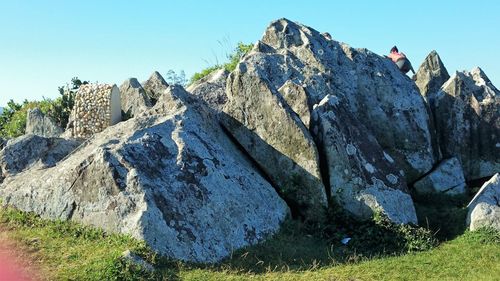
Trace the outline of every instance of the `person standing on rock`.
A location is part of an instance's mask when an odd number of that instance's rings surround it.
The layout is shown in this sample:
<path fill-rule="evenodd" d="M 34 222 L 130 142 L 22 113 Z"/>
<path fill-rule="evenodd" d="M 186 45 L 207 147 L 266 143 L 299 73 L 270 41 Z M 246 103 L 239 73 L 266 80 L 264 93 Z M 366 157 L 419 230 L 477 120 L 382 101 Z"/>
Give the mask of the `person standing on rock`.
<path fill-rule="evenodd" d="M 407 74 L 406 73 L 411 70 L 414 75 L 416 73 L 415 72 L 412 66 L 410 61 L 409 61 L 404 53 L 400 53 L 397 47 L 395 45 L 391 50 L 389 55 L 387 57 L 391 59 L 403 73 Z"/>

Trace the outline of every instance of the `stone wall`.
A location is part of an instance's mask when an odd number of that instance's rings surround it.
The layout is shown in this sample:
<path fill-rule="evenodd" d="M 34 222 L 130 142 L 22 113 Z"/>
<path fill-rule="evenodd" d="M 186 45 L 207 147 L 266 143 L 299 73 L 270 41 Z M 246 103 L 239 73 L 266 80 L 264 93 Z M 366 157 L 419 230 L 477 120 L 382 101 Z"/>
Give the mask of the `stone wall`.
<path fill-rule="evenodd" d="M 97 133 L 102 131 L 109 126 L 113 125 L 121 121 L 121 108 L 120 93 L 118 87 L 115 85 L 103 84 L 89 84 L 81 86 L 75 96 L 75 102 L 72 113 L 74 119 L 73 132 L 73 137 L 87 138 Z"/>

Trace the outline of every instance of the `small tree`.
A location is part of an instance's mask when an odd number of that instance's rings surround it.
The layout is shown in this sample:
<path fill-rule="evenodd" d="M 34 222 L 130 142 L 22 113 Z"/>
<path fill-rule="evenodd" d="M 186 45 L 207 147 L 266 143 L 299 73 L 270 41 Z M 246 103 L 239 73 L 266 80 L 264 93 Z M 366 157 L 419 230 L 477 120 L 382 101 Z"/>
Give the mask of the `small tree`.
<path fill-rule="evenodd" d="M 57 125 L 63 128 L 67 126 L 72 109 L 74 105 L 74 97 L 77 91 L 81 86 L 89 83 L 88 81 L 82 81 L 76 77 L 71 79 L 71 85 L 62 86 L 58 88 L 59 93 L 61 96 L 56 99 L 52 104 L 52 106 L 49 111 L 48 115 L 53 118 Z"/>

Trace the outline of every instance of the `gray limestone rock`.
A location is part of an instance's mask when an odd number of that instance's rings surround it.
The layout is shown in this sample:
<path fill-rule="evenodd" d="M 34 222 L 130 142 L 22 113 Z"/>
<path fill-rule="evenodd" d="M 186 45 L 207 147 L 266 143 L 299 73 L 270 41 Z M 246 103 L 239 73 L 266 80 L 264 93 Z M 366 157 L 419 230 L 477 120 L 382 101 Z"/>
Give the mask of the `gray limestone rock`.
<path fill-rule="evenodd" d="M 463 171 L 459 160 L 455 157 L 444 160 L 439 164 L 437 168 L 420 180 L 414 183 L 414 187 L 417 192 L 422 194 L 439 192 L 451 195 L 465 194 L 466 190 L 466 185 Z"/>
<path fill-rule="evenodd" d="M 226 88 L 226 82 L 229 72 L 224 69 L 220 69 L 214 71 L 205 77 L 195 82 L 188 86 L 186 90 L 191 93 L 195 96 L 203 100 L 212 108 L 220 112 L 227 101 Z"/>
<path fill-rule="evenodd" d="M 168 84 L 164 79 L 159 72 L 155 71 L 150 77 L 147 81 L 143 82 L 142 86 L 146 92 L 146 94 L 150 99 L 152 104 L 155 104 L 163 92 L 167 89 L 169 85 Z"/>
<path fill-rule="evenodd" d="M 467 225 L 472 231 L 483 227 L 491 227 L 500 231 L 500 174 L 496 173 L 489 181 L 484 184 L 468 206 Z"/>
<path fill-rule="evenodd" d="M 441 87 L 450 77 L 442 61 L 437 52 L 434 49 L 426 58 L 418 70 L 414 77 L 415 82 L 419 89 L 422 96 L 427 99 L 428 95 L 437 93 Z"/>
<path fill-rule="evenodd" d="M 49 116 L 45 116 L 39 108 L 34 108 L 27 111 L 26 129 L 25 132 L 27 134 L 32 134 L 37 135 L 43 137 L 59 137 L 63 133 L 63 129 L 56 124 Z"/>
<path fill-rule="evenodd" d="M 0 152 L 0 183 L 7 177 L 12 176 L 29 169 L 43 169 L 55 166 L 57 162 L 58 162 L 79 146 L 81 142 L 77 140 L 68 140 L 60 138 L 47 138 L 32 134 L 28 134 L 8 141 L 4 148 Z"/>
<path fill-rule="evenodd" d="M 490 176 L 500 170 L 500 93 L 480 68 L 476 68 L 469 72 L 457 72 L 442 86 L 441 90 L 429 98 L 437 129 L 441 150 L 444 158 L 457 157 L 460 161 L 463 167 L 465 178 L 471 180 Z"/>
<path fill-rule="evenodd" d="M 395 223 L 417 223 L 415 208 L 404 179 L 400 174 L 394 160 L 385 152 L 364 125 L 341 104 L 338 97 L 327 95 L 314 109 L 313 114 L 312 129 L 321 153 L 324 157 L 327 166 L 328 180 L 332 198 L 349 213 L 362 220 L 372 218 L 374 212 L 380 211 Z"/>
<path fill-rule="evenodd" d="M 150 100 L 145 91 L 141 85 L 136 78 L 129 78 L 121 85 L 119 89 L 121 94 L 121 109 L 125 116 L 133 117 L 147 110 L 152 106 Z"/>
<path fill-rule="evenodd" d="M 231 254 L 235 250 L 259 242 L 276 232 L 282 223 L 289 215 L 289 209 L 273 188 L 245 158 L 227 137 L 216 121 L 211 110 L 200 104 L 179 86 L 171 86 L 161 96 L 157 104 L 151 109 L 129 120 L 110 127 L 92 137 L 76 151 L 52 168 L 37 170 L 31 169 L 7 178 L 0 187 L 0 197 L 5 205 L 11 205 L 23 211 L 35 212 L 45 218 L 77 221 L 84 224 L 100 227 L 109 232 L 125 233 L 144 240 L 152 249 L 165 256 L 192 262 L 217 262 Z"/>

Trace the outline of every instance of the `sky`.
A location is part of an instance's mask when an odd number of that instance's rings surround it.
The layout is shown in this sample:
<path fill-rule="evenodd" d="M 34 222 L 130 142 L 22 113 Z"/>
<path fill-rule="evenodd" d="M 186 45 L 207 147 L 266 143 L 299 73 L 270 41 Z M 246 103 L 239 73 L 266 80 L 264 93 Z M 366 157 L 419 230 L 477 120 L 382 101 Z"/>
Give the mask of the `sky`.
<path fill-rule="evenodd" d="M 218 62 L 223 62 L 227 54 L 236 46 L 237 42 L 253 43 L 260 39 L 264 31 L 271 21 L 283 17 L 305 24 L 321 32 L 329 32 L 335 40 L 341 41 L 357 48 L 366 48 L 381 55 L 386 54 L 394 44 L 403 51 L 417 68 L 431 50 L 437 50 L 450 74 L 457 70 L 469 70 L 476 66 L 480 66 L 496 86 L 500 88 L 500 1 L 357 1 L 353 0 L 335 1 L 303 1 L 283 0 L 251 1 L 221 0 L 203 1 L 199 0 L 171 1 L 124 1 L 104 0 L 70 1 L 0 0 L 0 106 L 5 106 L 10 98 L 17 102 L 58 97 L 58 87 L 67 83 L 75 76 L 83 80 L 120 85 L 126 78 L 135 77 L 144 82 L 155 69 L 164 75 L 170 69 L 179 72 L 183 69 L 189 78 L 193 73 Z"/>

